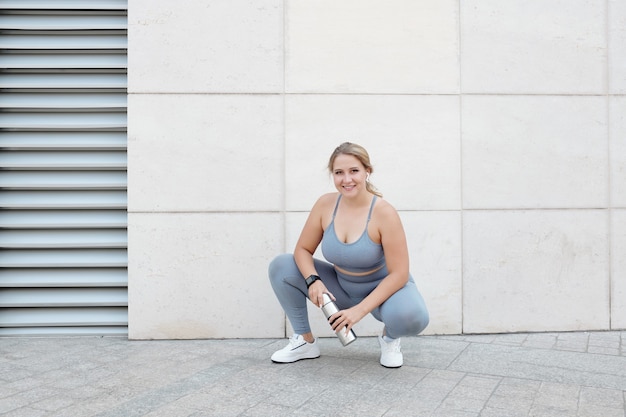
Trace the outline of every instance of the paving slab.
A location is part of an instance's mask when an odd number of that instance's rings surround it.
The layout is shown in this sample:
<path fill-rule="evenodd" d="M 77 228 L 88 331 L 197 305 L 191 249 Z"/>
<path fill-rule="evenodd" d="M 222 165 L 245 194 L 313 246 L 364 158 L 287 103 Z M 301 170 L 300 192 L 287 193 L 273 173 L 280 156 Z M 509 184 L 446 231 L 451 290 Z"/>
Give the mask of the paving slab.
<path fill-rule="evenodd" d="M 367 416 L 378 417 L 406 416 L 487 417 L 528 416 L 626 417 L 626 331 L 604 332 L 528 333 L 491 335 L 423 336 L 401 339 L 405 365 L 398 369 L 387 369 L 379 365 L 379 346 L 376 338 L 362 337 L 344 349 L 336 338 L 320 338 L 321 358 L 290 364 L 274 364 L 269 359 L 272 353 L 286 344 L 287 339 L 250 339 L 130 341 L 122 337 L 40 337 L 0 338 L 0 415 L 12 417 L 65 416 L 129 417 L 228 416 L 250 417 L 305 416 Z"/>

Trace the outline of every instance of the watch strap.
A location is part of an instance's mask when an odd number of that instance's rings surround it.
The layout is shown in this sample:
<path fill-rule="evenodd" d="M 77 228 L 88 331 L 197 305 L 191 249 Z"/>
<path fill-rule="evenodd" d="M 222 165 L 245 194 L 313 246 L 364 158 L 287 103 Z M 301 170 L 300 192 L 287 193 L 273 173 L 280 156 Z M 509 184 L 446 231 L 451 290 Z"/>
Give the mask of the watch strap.
<path fill-rule="evenodd" d="M 308 288 L 316 281 L 322 279 L 317 275 L 313 274 L 311 275 L 305 279 L 305 282 Z"/>

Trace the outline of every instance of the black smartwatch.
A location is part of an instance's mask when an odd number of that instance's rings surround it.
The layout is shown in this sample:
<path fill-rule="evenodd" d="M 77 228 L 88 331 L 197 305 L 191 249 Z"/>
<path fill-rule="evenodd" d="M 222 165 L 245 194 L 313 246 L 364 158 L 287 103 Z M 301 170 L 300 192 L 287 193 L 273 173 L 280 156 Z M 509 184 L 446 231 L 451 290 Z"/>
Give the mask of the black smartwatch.
<path fill-rule="evenodd" d="M 311 274 L 313 275 L 311 275 L 305 279 L 305 280 L 307 287 L 308 289 L 315 281 L 320 280 L 322 279 L 317 275 Z"/>

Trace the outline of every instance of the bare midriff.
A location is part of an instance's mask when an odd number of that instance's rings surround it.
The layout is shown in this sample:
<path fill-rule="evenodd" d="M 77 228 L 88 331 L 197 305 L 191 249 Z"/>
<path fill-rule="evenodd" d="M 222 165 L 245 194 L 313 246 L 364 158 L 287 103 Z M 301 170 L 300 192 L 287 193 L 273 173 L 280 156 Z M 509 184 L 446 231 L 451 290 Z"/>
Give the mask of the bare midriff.
<path fill-rule="evenodd" d="M 335 269 L 339 272 L 346 275 L 355 276 L 364 276 L 372 274 L 382 269 L 385 265 L 385 264 L 382 265 L 369 271 L 363 272 L 354 272 L 348 271 L 335 265 L 334 266 Z"/>

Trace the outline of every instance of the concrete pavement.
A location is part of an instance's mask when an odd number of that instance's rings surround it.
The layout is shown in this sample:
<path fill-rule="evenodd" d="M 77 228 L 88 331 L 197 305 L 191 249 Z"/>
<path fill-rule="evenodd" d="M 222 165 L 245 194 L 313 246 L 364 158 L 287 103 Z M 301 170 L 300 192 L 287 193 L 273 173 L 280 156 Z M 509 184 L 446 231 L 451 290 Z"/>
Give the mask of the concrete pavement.
<path fill-rule="evenodd" d="M 363 337 L 345 348 L 334 338 L 320 339 L 322 357 L 286 365 L 273 364 L 269 359 L 271 353 L 287 344 L 287 339 L 253 339 L 162 341 L 129 341 L 121 337 L 0 338 L 0 415 L 13 417 L 58 416 L 126 417 L 231 416 L 275 417 L 280 416 L 464 416 L 537 416 L 625 417 L 626 375 L 626 331 L 443 336 L 424 336 L 402 339 L 405 365 L 399 369 L 385 369 L 378 362 L 379 348 L 376 338 Z"/>

